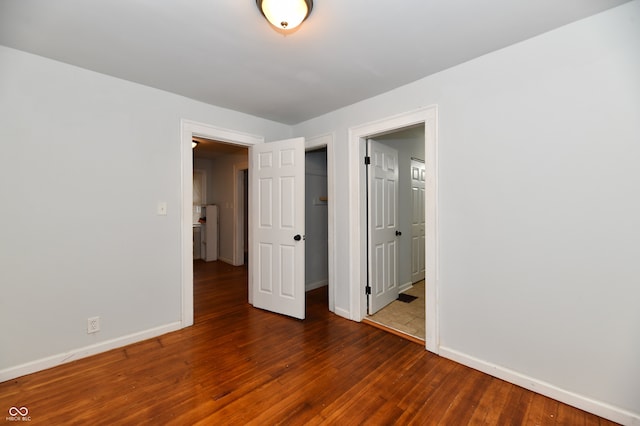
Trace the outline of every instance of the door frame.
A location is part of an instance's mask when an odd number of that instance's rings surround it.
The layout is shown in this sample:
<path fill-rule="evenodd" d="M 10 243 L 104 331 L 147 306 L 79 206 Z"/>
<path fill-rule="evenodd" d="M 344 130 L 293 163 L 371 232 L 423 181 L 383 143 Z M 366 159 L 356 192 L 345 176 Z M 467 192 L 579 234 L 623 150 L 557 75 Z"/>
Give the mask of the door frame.
<path fill-rule="evenodd" d="M 200 137 L 247 147 L 257 144 L 264 143 L 264 137 L 214 126 L 185 119 L 181 119 L 181 141 L 180 145 L 181 161 L 181 251 L 181 324 L 183 328 L 194 324 L 193 275 L 192 229 L 193 161 L 193 154 L 191 142 L 193 137 Z M 250 284 L 253 278 L 249 276 Z"/>
<path fill-rule="evenodd" d="M 425 229 L 426 301 L 426 349 L 435 353 L 439 353 L 438 292 L 439 281 L 438 210 L 438 133 L 437 129 L 438 113 L 438 105 L 433 105 L 372 122 L 349 128 L 348 135 L 350 210 L 349 256 L 350 260 L 350 319 L 360 321 L 366 316 L 367 304 L 367 296 L 365 292 L 367 267 L 366 212 L 366 177 L 364 161 L 366 150 L 366 139 L 390 133 L 412 125 L 425 124 L 425 164 L 426 170 L 425 193 L 425 219 L 427 224 Z"/>

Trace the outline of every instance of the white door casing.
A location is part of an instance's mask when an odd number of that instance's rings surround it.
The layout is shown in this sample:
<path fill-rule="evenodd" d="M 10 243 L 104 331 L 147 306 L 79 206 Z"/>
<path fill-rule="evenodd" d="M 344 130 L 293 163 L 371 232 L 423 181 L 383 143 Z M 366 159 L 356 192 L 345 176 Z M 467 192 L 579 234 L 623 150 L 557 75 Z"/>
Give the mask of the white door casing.
<path fill-rule="evenodd" d="M 304 223 L 305 217 L 304 203 L 305 195 L 305 156 L 304 137 L 251 146 L 249 156 L 250 182 L 252 186 L 251 211 L 253 235 L 250 266 L 253 278 L 252 303 L 256 307 L 301 319 L 305 317 Z"/>
<path fill-rule="evenodd" d="M 193 278 L 193 190 L 192 186 L 193 178 L 193 156 L 192 141 L 193 137 L 200 137 L 247 147 L 265 142 L 263 137 L 233 130 L 218 127 L 208 124 L 182 119 L 181 124 L 181 193 L 182 205 L 181 220 L 182 224 L 181 235 L 181 262 L 182 266 L 181 277 L 181 327 L 187 327 L 193 325 L 194 321 Z M 252 277 L 248 276 L 251 284 Z"/>
<path fill-rule="evenodd" d="M 439 290 L 438 196 L 438 105 L 431 105 L 349 128 L 348 133 L 349 147 L 349 242 L 348 257 L 350 293 L 349 318 L 360 322 L 367 314 L 367 296 L 364 290 L 367 272 L 366 203 L 365 197 L 366 179 L 362 160 L 366 152 L 366 139 L 418 124 L 425 125 L 425 215 L 426 219 L 425 238 L 425 247 L 426 313 L 426 349 L 437 354 L 440 346 L 438 304 Z"/>
<path fill-rule="evenodd" d="M 368 140 L 368 154 L 370 161 L 368 168 L 368 213 L 369 235 L 369 314 L 373 314 L 398 298 L 399 289 L 397 273 L 398 233 L 398 151 L 373 140 Z"/>
<path fill-rule="evenodd" d="M 426 172 L 424 162 L 413 159 L 411 161 L 411 197 L 412 201 L 411 250 L 411 270 L 412 284 L 425 279 L 425 177 Z"/>

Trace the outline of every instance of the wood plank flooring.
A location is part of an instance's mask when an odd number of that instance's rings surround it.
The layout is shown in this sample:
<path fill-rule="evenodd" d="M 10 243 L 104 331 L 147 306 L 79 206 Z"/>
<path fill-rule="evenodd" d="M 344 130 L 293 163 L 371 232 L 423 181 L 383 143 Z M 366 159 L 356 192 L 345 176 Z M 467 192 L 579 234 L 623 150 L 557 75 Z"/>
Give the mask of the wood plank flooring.
<path fill-rule="evenodd" d="M 614 424 L 605 420 L 426 352 L 421 346 L 375 328 L 343 319 L 328 312 L 326 289 L 320 289 L 307 294 L 307 319 L 300 321 L 252 308 L 247 303 L 247 273 L 245 267 L 233 267 L 220 262 L 205 263 L 197 261 L 195 265 L 195 326 L 0 384 L 0 423 L 11 406 L 28 407 L 32 425 L 90 425 L 192 425 L 351 424 L 387 425 L 391 424 L 448 425 L 539 425 Z"/>

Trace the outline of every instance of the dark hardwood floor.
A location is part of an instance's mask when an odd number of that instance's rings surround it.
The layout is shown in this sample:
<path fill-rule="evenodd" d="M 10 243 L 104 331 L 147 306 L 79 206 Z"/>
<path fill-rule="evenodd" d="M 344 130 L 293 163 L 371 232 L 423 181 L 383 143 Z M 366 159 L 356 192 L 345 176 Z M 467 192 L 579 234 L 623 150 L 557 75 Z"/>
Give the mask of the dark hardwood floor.
<path fill-rule="evenodd" d="M 300 321 L 256 309 L 247 304 L 247 275 L 245 267 L 233 267 L 220 262 L 195 262 L 195 326 L 0 384 L 0 423 L 11 406 L 28 406 L 31 424 L 59 425 L 74 424 L 108 425 L 169 424 L 182 425 L 359 424 L 382 425 L 394 424 L 445 425 L 569 425 L 614 424 L 605 420 L 426 352 L 420 345 L 369 326 L 349 321 L 329 313 L 325 288 L 307 294 L 307 319 Z"/>

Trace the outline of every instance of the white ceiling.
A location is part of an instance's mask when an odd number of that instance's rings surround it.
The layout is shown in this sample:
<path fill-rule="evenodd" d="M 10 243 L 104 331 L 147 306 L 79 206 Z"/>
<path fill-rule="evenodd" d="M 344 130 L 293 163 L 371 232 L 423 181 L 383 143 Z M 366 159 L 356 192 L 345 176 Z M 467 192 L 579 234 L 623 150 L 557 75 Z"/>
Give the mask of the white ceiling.
<path fill-rule="evenodd" d="M 285 36 L 268 25 L 252 0 L 0 0 L 0 44 L 182 95 L 209 103 L 288 124 L 294 124 L 384 92 L 453 66 L 623 3 L 628 0 L 315 0 L 312 14 L 295 33 Z"/>

